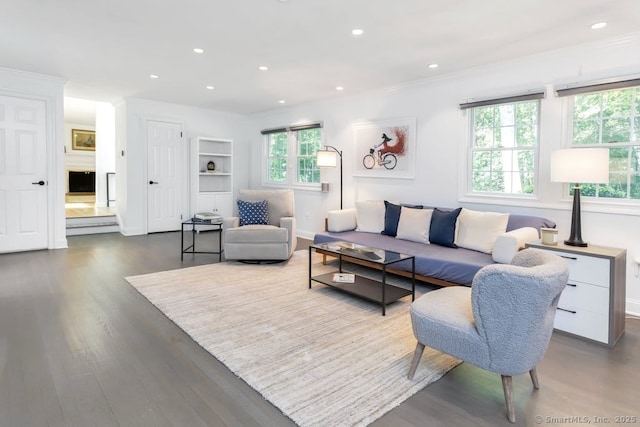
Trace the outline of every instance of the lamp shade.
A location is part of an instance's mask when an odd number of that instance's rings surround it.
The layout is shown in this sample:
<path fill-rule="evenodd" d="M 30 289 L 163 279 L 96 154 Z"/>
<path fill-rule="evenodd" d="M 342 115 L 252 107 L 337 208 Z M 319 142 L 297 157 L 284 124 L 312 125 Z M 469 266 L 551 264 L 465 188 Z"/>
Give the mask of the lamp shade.
<path fill-rule="evenodd" d="M 337 167 L 337 152 L 328 150 L 318 150 L 317 152 L 316 163 L 318 167 Z"/>
<path fill-rule="evenodd" d="M 556 150 L 551 153 L 550 170 L 550 178 L 552 182 L 603 184 L 609 182 L 609 150 L 604 148 L 574 148 L 572 149 L 566 149 Z"/>

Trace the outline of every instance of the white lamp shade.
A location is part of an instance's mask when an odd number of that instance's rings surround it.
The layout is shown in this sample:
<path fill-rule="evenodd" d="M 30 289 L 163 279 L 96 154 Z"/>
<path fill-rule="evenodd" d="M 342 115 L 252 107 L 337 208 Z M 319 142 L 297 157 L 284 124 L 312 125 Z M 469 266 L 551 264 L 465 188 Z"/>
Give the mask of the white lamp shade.
<path fill-rule="evenodd" d="M 609 150 L 604 148 L 574 148 L 572 149 L 566 149 L 556 150 L 551 153 L 551 160 L 550 165 L 552 182 L 603 184 L 609 182 Z"/>
<path fill-rule="evenodd" d="M 333 151 L 325 150 L 318 150 L 317 153 L 316 163 L 318 167 L 337 167 L 337 153 Z"/>

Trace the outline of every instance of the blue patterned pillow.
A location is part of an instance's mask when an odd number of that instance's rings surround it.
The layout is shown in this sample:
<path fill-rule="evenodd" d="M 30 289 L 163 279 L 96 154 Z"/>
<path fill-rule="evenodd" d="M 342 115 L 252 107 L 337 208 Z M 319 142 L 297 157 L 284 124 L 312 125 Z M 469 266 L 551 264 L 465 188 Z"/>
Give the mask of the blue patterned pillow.
<path fill-rule="evenodd" d="M 249 201 L 237 200 L 238 209 L 240 226 L 255 224 L 268 224 L 268 207 L 266 200 L 252 202 Z"/>

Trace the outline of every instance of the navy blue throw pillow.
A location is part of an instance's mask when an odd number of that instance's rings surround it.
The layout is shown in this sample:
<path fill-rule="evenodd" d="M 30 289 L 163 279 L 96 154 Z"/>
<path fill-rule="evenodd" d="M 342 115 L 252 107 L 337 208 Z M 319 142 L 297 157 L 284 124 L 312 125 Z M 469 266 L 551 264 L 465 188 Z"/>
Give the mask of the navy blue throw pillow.
<path fill-rule="evenodd" d="M 435 208 L 432 214 L 430 226 L 429 239 L 430 243 L 448 247 L 457 248 L 457 246 L 454 242 L 455 238 L 455 229 L 457 218 L 461 211 L 461 207 L 451 211 L 445 211 Z"/>
<path fill-rule="evenodd" d="M 395 237 L 397 233 L 397 229 L 401 211 L 401 206 L 389 202 L 385 200 L 385 214 L 384 229 L 381 234 L 392 236 Z"/>
<path fill-rule="evenodd" d="M 238 200 L 237 203 L 240 226 L 255 224 L 268 224 L 268 207 L 266 200 L 252 202 L 248 201 Z"/>

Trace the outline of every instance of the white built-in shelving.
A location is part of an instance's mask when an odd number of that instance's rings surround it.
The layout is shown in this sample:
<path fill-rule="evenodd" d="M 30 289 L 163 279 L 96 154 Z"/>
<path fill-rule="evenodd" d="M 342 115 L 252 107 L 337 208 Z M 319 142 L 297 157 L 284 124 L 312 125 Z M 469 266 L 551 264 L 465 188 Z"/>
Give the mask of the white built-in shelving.
<path fill-rule="evenodd" d="M 225 217 L 232 216 L 233 140 L 209 137 L 197 137 L 192 140 L 191 149 L 192 173 L 191 192 L 192 190 L 191 205 L 192 214 L 199 212 L 216 212 Z M 214 169 L 209 168 L 208 164 L 214 164 Z"/>

